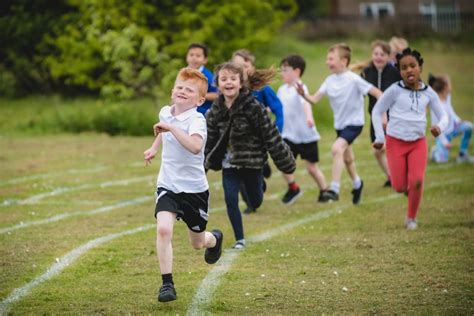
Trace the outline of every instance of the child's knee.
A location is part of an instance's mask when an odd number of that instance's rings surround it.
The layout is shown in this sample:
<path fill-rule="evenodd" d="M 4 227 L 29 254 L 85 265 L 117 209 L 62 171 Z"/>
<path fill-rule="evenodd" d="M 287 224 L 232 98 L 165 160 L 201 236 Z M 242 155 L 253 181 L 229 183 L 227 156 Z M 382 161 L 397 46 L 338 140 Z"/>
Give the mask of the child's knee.
<path fill-rule="evenodd" d="M 165 225 L 162 225 L 158 224 L 157 229 L 157 237 L 160 238 L 171 238 L 172 232 L 172 228 Z"/>
<path fill-rule="evenodd" d="M 403 184 L 400 184 L 394 183 L 393 179 L 391 183 L 393 189 L 398 193 L 405 193 L 407 190 L 407 186 Z"/>
<path fill-rule="evenodd" d="M 314 163 L 308 163 L 306 167 L 306 168 L 309 173 L 316 173 L 318 170 L 317 165 Z"/>
<path fill-rule="evenodd" d="M 331 152 L 333 157 L 338 156 L 342 156 L 344 152 L 344 149 L 336 143 L 332 145 Z"/>
<path fill-rule="evenodd" d="M 353 163 L 354 161 L 354 157 L 350 155 L 345 155 L 344 158 L 344 163 L 347 165 L 349 165 Z"/>

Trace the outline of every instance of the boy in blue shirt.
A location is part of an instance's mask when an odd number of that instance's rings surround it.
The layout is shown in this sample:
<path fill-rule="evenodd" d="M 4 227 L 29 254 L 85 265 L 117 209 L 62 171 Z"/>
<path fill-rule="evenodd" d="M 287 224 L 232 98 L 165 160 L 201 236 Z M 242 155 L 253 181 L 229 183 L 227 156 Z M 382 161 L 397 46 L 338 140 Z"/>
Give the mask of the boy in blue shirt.
<path fill-rule="evenodd" d="M 205 97 L 206 101 L 202 105 L 198 107 L 197 111 L 204 115 L 208 111 L 211 106 L 213 101 L 218 97 L 217 88 L 213 84 L 213 73 L 208 69 L 204 66 L 207 64 L 208 53 L 208 49 L 206 45 L 197 43 L 193 43 L 188 46 L 186 60 L 188 67 L 199 70 L 200 72 L 204 74 L 208 81 L 208 85 L 207 92 Z"/>

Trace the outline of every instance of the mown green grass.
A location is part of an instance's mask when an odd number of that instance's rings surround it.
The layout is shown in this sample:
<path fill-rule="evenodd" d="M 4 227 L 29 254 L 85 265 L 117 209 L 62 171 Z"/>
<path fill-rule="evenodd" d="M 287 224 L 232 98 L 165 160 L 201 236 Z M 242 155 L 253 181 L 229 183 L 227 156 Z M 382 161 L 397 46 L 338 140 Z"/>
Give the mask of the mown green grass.
<path fill-rule="evenodd" d="M 383 179 L 370 152 L 366 132 L 355 146 L 360 173 L 366 182 L 363 205 L 355 206 L 350 205 L 350 183 L 345 175 L 340 203 L 326 205 L 316 204 L 317 190 L 299 163 L 298 180 L 305 188 L 306 194 L 295 204 L 288 207 L 278 202 L 286 186 L 277 173 L 270 179 L 264 205 L 257 213 L 244 218 L 247 238 L 328 209 L 341 208 L 341 213 L 320 221 L 310 222 L 263 242 L 250 244 L 241 254 L 223 279 L 208 310 L 213 313 L 236 314 L 393 313 L 429 313 L 470 314 L 473 309 L 472 285 L 473 167 L 466 165 L 428 165 L 427 188 L 419 216 L 420 230 L 413 232 L 404 231 L 403 224 L 407 202 L 403 196 L 393 197 L 393 191 L 381 187 Z M 40 285 L 11 308 L 14 313 L 126 313 L 185 314 L 200 282 L 212 268 L 203 262 L 202 252 L 192 250 L 187 241 L 185 225 L 179 222 L 176 226 L 174 242 L 175 250 L 174 271 L 179 300 L 169 304 L 157 304 L 155 296 L 160 280 L 154 247 L 155 229 L 116 239 L 90 251 L 56 277 Z M 153 200 L 145 203 L 91 216 L 75 216 L 58 222 L 21 229 L 0 236 L 2 260 L 2 298 L 46 271 L 61 256 L 95 238 L 137 227 L 153 222 Z M 94 152 L 94 156 L 78 158 L 76 163 L 69 160 L 57 161 L 55 153 L 73 151 L 77 145 L 75 136 L 63 136 L 56 139 L 54 147 L 35 170 L 34 174 L 46 173 L 98 165 L 109 167 L 93 175 L 79 176 L 80 182 L 98 184 L 117 178 L 124 179 L 157 174 L 158 163 L 148 168 L 141 165 L 141 152 L 151 142 L 151 138 L 107 137 L 88 135 L 88 141 L 82 145 L 83 152 Z M 88 189 L 47 198 L 35 205 L 13 205 L 0 208 L 2 227 L 69 212 L 87 210 L 154 193 L 154 180 L 125 186 Z M 20 193 L 12 195 L 8 184 L 1 187 L 1 198 L 22 198 L 53 189 L 59 184 L 64 187 L 77 185 L 76 178 L 59 174 L 49 179 L 49 187 L 34 188 L 34 180 L 13 185 Z M 14 155 L 16 150 L 21 151 L 30 140 L 24 138 L 9 140 L 10 151 L 1 154 L 8 164 L 2 164 L 2 176 L 6 168 L 14 170 L 34 161 L 35 157 Z M 224 211 L 212 213 L 209 227 L 221 227 L 226 235 L 224 245 L 228 249 L 233 244 L 232 231 Z M 224 205 L 219 173 L 209 172 L 213 208 Z M 330 160 L 328 156 L 331 134 L 323 134 L 321 166 L 326 176 L 330 176 Z M 50 143 L 51 137 L 37 137 L 37 145 Z M 369 201 L 384 196 L 390 197 L 375 203 Z M 279 199 L 268 199 L 276 193 Z"/>
<path fill-rule="evenodd" d="M 269 181 L 264 205 L 254 214 L 244 217 L 246 237 L 250 238 L 289 223 L 329 210 L 342 210 L 329 218 L 309 222 L 264 241 L 249 244 L 239 255 L 221 281 L 206 311 L 216 314 L 280 315 L 301 314 L 472 314 L 474 310 L 473 280 L 474 170 L 472 165 L 428 165 L 425 192 L 419 215 L 419 230 L 408 233 L 403 227 L 407 203 L 406 198 L 382 187 L 384 178 L 371 154 L 367 127 L 354 146 L 358 169 L 366 185 L 361 206 L 350 205 L 351 182 L 344 173 L 340 202 L 327 205 L 316 203 L 317 189 L 299 161 L 297 179 L 306 192 L 292 207 L 281 204 L 280 199 L 287 187 L 276 171 Z M 159 168 L 159 158 L 149 167 L 144 167 L 142 153 L 152 143 L 152 137 L 113 137 L 91 133 L 32 136 L 32 131 L 25 133 L 16 131 L 17 124 L 28 120 L 32 107 L 49 115 L 48 97 L 34 105 L 31 99 L 21 100 L 17 113 L 3 103 L 0 109 L 2 120 L 0 143 L 0 204 L 8 201 L 9 205 L 0 205 L 0 229 L 64 214 L 88 211 L 149 195 L 150 201 L 93 215 L 75 215 L 60 221 L 19 229 L 0 235 L 1 295 L 2 299 L 42 274 L 66 253 L 96 238 L 153 223 L 153 199 L 155 178 Z M 175 229 L 174 277 L 179 297 L 176 302 L 161 305 L 155 300 L 160 278 L 156 257 L 154 229 L 115 239 L 87 252 L 58 275 L 34 288 L 29 294 L 9 307 L 12 314 L 148 314 L 185 315 L 200 283 L 213 267 L 204 263 L 202 251 L 194 251 L 188 243 L 185 224 L 178 222 Z M 471 104 L 474 99 L 469 83 L 474 79 L 469 52 L 456 46 L 440 47 L 437 43 L 419 42 L 426 53 L 427 69 L 437 72 L 449 68 L 453 80 L 455 108 L 461 117 L 474 121 Z M 284 37 L 263 60 L 276 64 L 285 53 L 297 52 L 306 56 L 308 67 L 304 79 L 314 92 L 327 74 L 323 64 L 328 41 L 310 45 Z M 209 228 L 220 227 L 225 233 L 224 246 L 227 250 L 233 245 L 232 229 L 225 213 L 220 173 L 208 172 L 211 189 L 211 208 L 218 210 L 210 214 Z M 320 144 L 321 166 L 326 178 L 330 179 L 331 158 L 329 152 L 334 136 L 331 110 L 325 101 L 313 108 L 322 136 Z M 76 190 L 46 197 L 31 205 L 14 203 L 59 188 Z M 363 43 L 348 41 L 355 49 L 357 59 L 363 59 L 367 50 Z M 104 187 L 107 182 L 141 177 L 143 181 Z M 457 140 L 450 156 L 454 160 L 458 144 Z"/>

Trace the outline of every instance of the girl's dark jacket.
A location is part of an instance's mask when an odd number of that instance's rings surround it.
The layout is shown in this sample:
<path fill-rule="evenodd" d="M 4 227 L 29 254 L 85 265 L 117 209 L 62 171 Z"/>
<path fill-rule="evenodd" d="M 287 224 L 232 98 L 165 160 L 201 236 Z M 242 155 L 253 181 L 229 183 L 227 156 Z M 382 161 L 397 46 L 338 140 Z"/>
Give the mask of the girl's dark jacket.
<path fill-rule="evenodd" d="M 243 88 L 231 107 L 227 109 L 223 95 L 220 95 L 206 115 L 207 129 L 208 134 L 205 150 L 205 165 L 206 169 L 218 170 L 222 169 L 222 161 L 228 149 L 232 154 L 230 164 L 239 167 L 255 169 L 261 169 L 268 158 L 267 152 L 269 153 L 278 169 L 287 174 L 293 173 L 296 167 L 294 158 L 288 146 L 283 140 L 275 125 L 269 117 L 265 109 L 252 95 L 248 89 Z"/>
<path fill-rule="evenodd" d="M 387 63 L 383 70 L 380 73 L 372 62 L 371 62 L 369 66 L 362 71 L 361 76 L 367 81 L 372 84 L 383 92 L 394 83 L 402 79 L 399 71 L 396 67 L 389 63 Z M 369 105 L 368 109 L 370 115 L 377 100 L 377 99 L 371 95 L 369 95 Z"/>

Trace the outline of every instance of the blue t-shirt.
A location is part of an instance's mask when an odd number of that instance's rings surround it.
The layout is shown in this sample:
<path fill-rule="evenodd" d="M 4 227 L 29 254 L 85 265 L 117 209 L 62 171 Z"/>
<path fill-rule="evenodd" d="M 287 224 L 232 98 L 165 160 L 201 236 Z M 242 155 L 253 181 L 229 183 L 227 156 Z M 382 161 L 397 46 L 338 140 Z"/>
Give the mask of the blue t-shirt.
<path fill-rule="evenodd" d="M 208 80 L 208 87 L 207 92 L 210 93 L 216 93 L 217 89 L 214 85 L 214 78 L 213 74 L 210 70 L 203 66 L 200 70 L 206 77 Z M 197 108 L 197 111 L 205 115 L 206 112 L 208 111 L 212 104 L 212 101 L 206 100 L 202 105 Z"/>
<path fill-rule="evenodd" d="M 275 116 L 275 123 L 279 131 L 282 132 L 284 123 L 283 116 L 283 108 L 282 104 L 280 100 L 270 86 L 266 85 L 261 89 L 252 91 L 252 93 L 260 103 L 266 107 L 269 107 L 271 111 Z"/>

